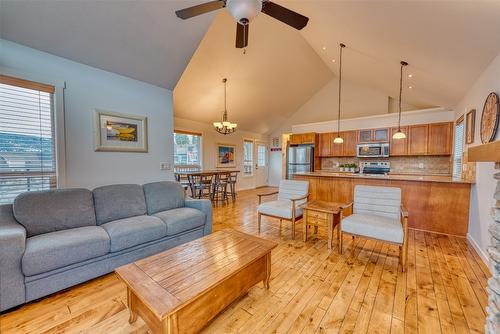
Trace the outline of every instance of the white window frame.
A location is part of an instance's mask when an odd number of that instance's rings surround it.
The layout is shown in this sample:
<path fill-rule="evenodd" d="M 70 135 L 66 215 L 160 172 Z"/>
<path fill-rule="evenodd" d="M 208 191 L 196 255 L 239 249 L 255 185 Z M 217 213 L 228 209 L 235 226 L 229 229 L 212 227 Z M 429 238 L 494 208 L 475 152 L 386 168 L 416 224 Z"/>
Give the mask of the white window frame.
<path fill-rule="evenodd" d="M 197 167 L 202 170 L 203 162 L 203 143 L 204 145 L 203 138 L 203 133 L 194 131 L 180 129 L 178 128 L 173 130 L 173 135 L 175 136 L 175 133 L 193 135 L 199 136 L 200 137 L 199 150 L 199 164 L 188 165 L 178 164 L 175 163 L 175 137 L 174 139 L 174 158 L 173 156 L 174 162 L 174 168 L 177 167 L 187 167 L 191 166 L 193 167 Z"/>
<path fill-rule="evenodd" d="M 254 153 L 255 147 L 255 140 L 250 138 L 244 138 L 243 141 L 243 160 L 242 158 L 243 164 L 243 176 L 246 177 L 253 177 L 254 175 L 254 160 L 255 151 Z M 245 160 L 245 144 L 247 143 L 251 143 L 252 145 L 251 152 L 251 159 L 249 164 L 249 162 Z M 251 171 L 250 173 L 246 173 L 245 168 L 245 166 L 251 166 Z"/>
<path fill-rule="evenodd" d="M 9 76 L 25 80 L 42 83 L 53 86 L 55 90 L 53 96 L 53 115 L 54 119 L 53 121 L 55 129 L 54 130 L 54 139 L 56 168 L 57 188 L 65 188 L 67 185 L 66 158 L 66 140 L 65 121 L 64 98 L 64 91 L 66 87 L 66 82 L 47 75 L 36 73 L 31 73 L 14 69 L 7 67 L 0 66 L 0 73 Z"/>
<path fill-rule="evenodd" d="M 452 173 L 453 177 L 460 178 L 462 173 L 463 163 L 462 159 L 464 150 L 465 140 L 465 120 L 463 115 L 454 123 L 454 138 L 452 168 Z M 461 134 L 456 133 L 461 128 Z M 461 139 L 461 143 L 457 142 Z"/>
<path fill-rule="evenodd" d="M 262 142 L 257 142 L 256 145 L 256 161 L 257 167 L 262 168 L 266 168 L 268 165 L 268 148 L 266 144 Z M 264 147 L 264 164 L 262 165 L 260 164 L 259 157 L 259 147 Z"/>

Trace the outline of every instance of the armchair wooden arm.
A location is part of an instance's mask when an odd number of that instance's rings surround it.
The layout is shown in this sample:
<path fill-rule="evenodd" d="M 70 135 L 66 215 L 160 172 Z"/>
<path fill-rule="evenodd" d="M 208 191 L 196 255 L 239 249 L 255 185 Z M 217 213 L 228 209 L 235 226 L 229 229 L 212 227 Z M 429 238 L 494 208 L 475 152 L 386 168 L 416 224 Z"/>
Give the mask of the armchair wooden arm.
<path fill-rule="evenodd" d="M 407 256 L 408 250 L 408 212 L 405 207 L 401 204 L 401 222 L 403 229 L 403 239 L 402 250 L 400 253 L 401 260 L 402 266 L 402 272 L 406 271 Z"/>
<path fill-rule="evenodd" d="M 402 220 L 406 218 L 407 220 L 408 216 L 408 212 L 406 208 L 402 205 L 401 206 L 401 218 Z"/>
<path fill-rule="evenodd" d="M 300 200 L 307 199 L 308 199 L 309 195 L 309 194 L 306 195 L 301 197 L 296 198 L 292 198 L 290 199 L 295 205 L 295 202 Z"/>
<path fill-rule="evenodd" d="M 345 217 L 346 217 L 352 214 L 353 210 L 353 202 L 351 202 L 347 204 L 342 206 L 341 208 L 342 210 L 342 216 Z"/>
<path fill-rule="evenodd" d="M 274 191 L 274 192 L 262 194 L 257 194 L 257 195 L 259 199 L 259 204 L 261 204 L 262 197 L 269 196 L 273 195 L 278 194 L 278 191 Z"/>

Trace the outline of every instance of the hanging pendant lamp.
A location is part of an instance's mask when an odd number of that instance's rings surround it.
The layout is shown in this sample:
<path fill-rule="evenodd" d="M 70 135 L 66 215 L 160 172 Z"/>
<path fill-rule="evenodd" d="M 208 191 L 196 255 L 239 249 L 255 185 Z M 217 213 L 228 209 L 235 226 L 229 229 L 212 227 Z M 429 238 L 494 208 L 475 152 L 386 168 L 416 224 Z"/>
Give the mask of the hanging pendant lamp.
<path fill-rule="evenodd" d="M 400 77 L 399 98 L 399 107 L 398 124 L 398 128 L 397 132 L 393 134 L 393 139 L 403 139 L 407 138 L 405 133 L 401 131 L 401 117 L 402 109 L 401 111 L 402 97 L 402 89 L 403 71 L 403 67 L 407 66 L 409 64 L 406 62 L 401 60 L 400 65 L 401 63 L 400 70 Z"/>
<path fill-rule="evenodd" d="M 341 109 L 341 98 L 342 78 L 342 52 L 346 45 L 342 43 L 339 44 L 340 48 L 339 66 L 339 70 L 338 97 L 338 122 L 337 137 L 332 141 L 336 144 L 341 144 L 343 143 L 343 139 L 340 134 Z"/>
<path fill-rule="evenodd" d="M 221 81 L 224 83 L 224 111 L 223 115 L 222 122 L 214 122 L 213 125 L 214 126 L 216 131 L 224 135 L 227 135 L 235 132 L 237 127 L 237 123 L 232 123 L 228 121 L 227 112 L 227 78 L 225 78 Z"/>

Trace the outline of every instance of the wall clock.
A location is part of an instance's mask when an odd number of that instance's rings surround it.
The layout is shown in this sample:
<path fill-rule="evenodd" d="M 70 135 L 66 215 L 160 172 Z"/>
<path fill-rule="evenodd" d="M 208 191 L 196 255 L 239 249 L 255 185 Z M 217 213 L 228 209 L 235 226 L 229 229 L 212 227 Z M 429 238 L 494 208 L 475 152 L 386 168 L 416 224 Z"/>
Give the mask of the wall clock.
<path fill-rule="evenodd" d="M 482 143 L 487 143 L 493 141 L 495 137 L 498 126 L 500 116 L 500 112 L 499 97 L 495 92 L 491 92 L 488 96 L 484 104 L 481 120 L 481 126 L 480 130 L 481 139 Z"/>

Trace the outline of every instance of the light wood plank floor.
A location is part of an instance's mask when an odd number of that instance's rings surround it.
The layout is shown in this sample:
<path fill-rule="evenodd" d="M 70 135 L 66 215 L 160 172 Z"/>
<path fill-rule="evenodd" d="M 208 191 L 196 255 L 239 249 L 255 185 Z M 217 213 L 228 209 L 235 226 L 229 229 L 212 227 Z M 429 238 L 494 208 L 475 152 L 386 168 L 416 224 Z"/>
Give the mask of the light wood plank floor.
<path fill-rule="evenodd" d="M 231 305 L 205 329 L 203 333 L 334 333 L 338 332 L 371 333 L 482 333 L 487 299 L 486 287 L 489 271 L 466 239 L 410 230 L 408 271 L 402 274 L 398 267 L 398 247 L 370 240 L 345 238 L 345 254 L 338 255 L 336 244 L 332 251 L 328 251 L 324 231 L 304 244 L 299 232 L 295 241 L 290 239 L 290 224 L 284 221 L 281 230 L 277 220 L 263 218 L 263 228 L 260 236 L 279 242 L 279 246 L 272 252 L 271 290 L 264 290 L 261 284 L 251 289 L 247 295 Z M 23 333 L 148 333 L 147 328 L 140 319 L 133 325 L 129 325 L 125 286 L 112 274 L 110 274 L 22 307 L 0 316 L 0 330 L 2 334 Z M 257 193 L 268 189 L 239 192 L 237 202 L 214 210 L 215 230 L 230 228 L 257 235 L 256 215 Z M 301 223 L 297 223 L 297 231 L 301 231 Z"/>

